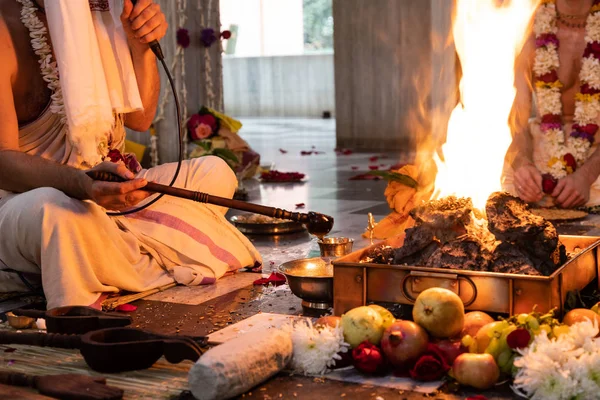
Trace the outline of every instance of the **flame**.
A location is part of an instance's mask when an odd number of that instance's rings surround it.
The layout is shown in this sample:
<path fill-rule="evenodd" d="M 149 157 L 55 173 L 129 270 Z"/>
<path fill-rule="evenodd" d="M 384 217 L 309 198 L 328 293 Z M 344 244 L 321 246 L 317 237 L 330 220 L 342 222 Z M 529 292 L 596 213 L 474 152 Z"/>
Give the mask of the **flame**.
<path fill-rule="evenodd" d="M 460 83 L 460 102 L 452 112 L 447 129 L 446 143 L 442 147 L 444 162 L 437 155 L 435 160 L 438 170 L 435 182 L 435 198 L 452 195 L 471 198 L 475 207 L 483 210 L 488 197 L 492 192 L 501 190 L 501 177 L 505 156 L 512 139 L 508 120 L 516 93 L 514 85 L 514 70 L 515 60 L 527 37 L 529 24 L 539 0 L 457 0 L 453 26 L 455 46 L 460 59 L 463 74 Z"/>

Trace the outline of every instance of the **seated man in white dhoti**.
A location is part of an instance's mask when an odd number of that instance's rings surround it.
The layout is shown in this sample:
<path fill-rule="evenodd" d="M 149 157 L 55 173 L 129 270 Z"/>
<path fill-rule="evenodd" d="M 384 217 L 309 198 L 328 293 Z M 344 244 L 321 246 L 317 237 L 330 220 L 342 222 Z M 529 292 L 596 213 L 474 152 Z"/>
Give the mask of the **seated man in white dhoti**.
<path fill-rule="evenodd" d="M 542 2 L 535 15 L 534 30 L 517 63 L 515 115 L 515 134 L 507 158 L 510 164 L 506 166 L 503 181 L 504 188 L 526 201 L 565 208 L 600 205 L 600 151 L 598 145 L 598 127 L 600 123 L 600 15 L 600 2 L 592 0 L 556 0 Z M 532 97 L 535 98 L 534 118 L 530 120 Z"/>
<path fill-rule="evenodd" d="M 166 196 L 144 211 L 125 216 L 109 217 L 105 211 L 127 209 L 144 200 L 149 194 L 140 190 L 148 180 L 168 184 L 174 175 L 175 165 L 169 164 L 141 171 L 108 161 L 108 153 L 124 152 L 125 126 L 140 131 L 148 129 L 156 110 L 160 83 L 155 56 L 147 44 L 164 36 L 167 29 L 165 17 L 158 5 L 150 0 L 139 0 L 135 7 L 129 0 L 35 0 L 0 0 L 0 43 L 3 54 L 0 73 L 0 292 L 22 291 L 42 282 L 48 307 L 98 304 L 103 294 L 123 290 L 139 292 L 174 282 L 189 285 L 213 283 L 226 274 L 262 261 L 252 244 L 225 219 L 225 209 Z M 184 162 L 176 186 L 226 197 L 233 195 L 237 185 L 235 175 L 222 160 L 211 156 Z M 84 172 L 91 168 L 111 172 L 128 179 L 125 183 L 94 182 Z"/>

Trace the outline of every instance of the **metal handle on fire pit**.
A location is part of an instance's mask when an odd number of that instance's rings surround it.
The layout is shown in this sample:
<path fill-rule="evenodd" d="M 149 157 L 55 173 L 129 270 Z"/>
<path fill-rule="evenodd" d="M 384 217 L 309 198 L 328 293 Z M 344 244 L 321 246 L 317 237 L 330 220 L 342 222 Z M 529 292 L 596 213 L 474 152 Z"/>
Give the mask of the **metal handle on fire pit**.
<path fill-rule="evenodd" d="M 402 293 L 405 298 L 412 303 L 416 302 L 416 298 L 410 295 L 407 287 L 409 282 L 414 278 L 426 277 L 431 278 L 436 278 L 458 280 L 458 281 L 463 280 L 467 282 L 472 288 L 473 292 L 473 296 L 467 301 L 463 301 L 464 306 L 467 307 L 474 303 L 477 297 L 478 293 L 477 288 L 473 281 L 469 278 L 465 276 L 461 276 L 457 274 L 449 274 L 428 272 L 414 271 L 410 271 L 410 274 L 405 275 L 401 283 L 401 287 Z"/>

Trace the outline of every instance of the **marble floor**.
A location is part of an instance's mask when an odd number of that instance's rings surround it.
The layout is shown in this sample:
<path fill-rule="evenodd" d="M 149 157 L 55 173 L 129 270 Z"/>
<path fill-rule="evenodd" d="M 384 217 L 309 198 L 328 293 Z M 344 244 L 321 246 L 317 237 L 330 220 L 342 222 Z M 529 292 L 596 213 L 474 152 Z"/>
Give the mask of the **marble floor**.
<path fill-rule="evenodd" d="M 314 211 L 333 216 L 336 223 L 329 236 L 344 236 L 354 239 L 354 249 L 364 247 L 370 242 L 361 236 L 367 226 L 367 214 L 372 213 L 377 220 L 391 212 L 383 194 L 386 185 L 384 180 L 353 180 L 349 179 L 376 167 L 385 170 L 398 163 L 411 161 L 412 154 L 336 152 L 335 119 L 243 119 L 240 134 L 261 157 L 261 166 L 285 172 L 300 172 L 306 175 L 305 181 L 297 184 L 285 183 L 262 183 L 255 179 L 242 181 L 242 186 L 248 193 L 250 202 L 301 212 Z M 274 236 L 250 236 L 251 240 L 264 258 L 263 273 L 267 273 L 284 262 L 296 259 L 319 256 L 318 243 L 306 232 Z M 148 300 L 167 301 L 186 304 L 198 304 L 216 295 L 222 295 L 224 291 L 236 289 L 249 284 L 241 275 L 219 282 L 228 288 L 175 288 L 152 296 Z M 231 209 L 229 217 L 240 213 Z M 297 209 L 296 204 L 304 203 L 304 208 Z M 301 152 L 313 152 L 308 155 Z"/>

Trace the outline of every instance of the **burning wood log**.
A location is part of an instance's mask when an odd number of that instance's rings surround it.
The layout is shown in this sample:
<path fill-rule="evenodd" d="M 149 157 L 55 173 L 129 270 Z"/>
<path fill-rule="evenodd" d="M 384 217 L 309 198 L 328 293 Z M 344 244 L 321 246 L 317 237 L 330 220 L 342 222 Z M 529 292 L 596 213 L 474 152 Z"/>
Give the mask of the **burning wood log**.
<path fill-rule="evenodd" d="M 403 247 L 392 249 L 388 246 L 378 246 L 367 254 L 362 261 L 386 264 L 425 266 L 436 268 L 460 269 L 533 275 L 549 275 L 566 261 L 565 247 L 559 242 L 555 227 L 549 222 L 531 213 L 527 204 L 518 198 L 503 192 L 496 192 L 489 196 L 486 206 L 487 221 L 483 216 L 478 216 L 470 199 L 451 196 L 439 200 L 431 201 L 410 211 L 410 215 L 416 220 L 415 226 L 406 230 Z"/>

